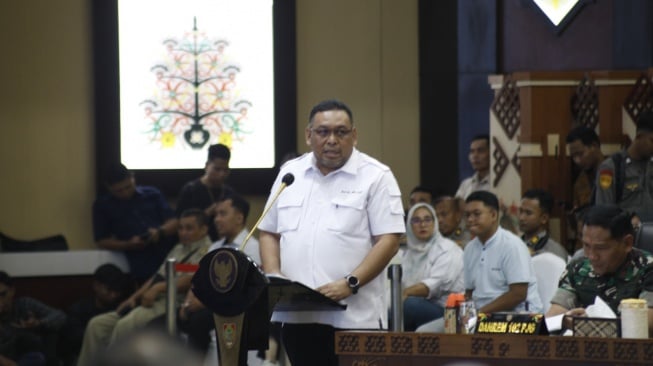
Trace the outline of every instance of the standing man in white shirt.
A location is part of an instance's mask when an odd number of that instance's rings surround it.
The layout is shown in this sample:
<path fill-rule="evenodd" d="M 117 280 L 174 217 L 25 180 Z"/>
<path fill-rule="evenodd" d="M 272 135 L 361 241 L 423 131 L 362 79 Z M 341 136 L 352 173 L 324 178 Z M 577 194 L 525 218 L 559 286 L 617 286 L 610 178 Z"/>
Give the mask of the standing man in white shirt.
<path fill-rule="evenodd" d="M 347 304 L 347 311 L 310 311 L 274 313 L 273 320 L 282 322 L 282 339 L 292 365 L 338 365 L 335 353 L 334 332 L 341 329 L 380 329 L 385 327 L 387 311 L 384 299 L 385 287 L 383 271 L 398 249 L 400 236 L 405 232 L 401 195 L 396 180 L 388 167 L 356 149 L 357 133 L 349 106 L 335 100 L 327 100 L 316 105 L 311 111 L 305 132 L 306 142 L 312 151 L 286 163 L 282 168 L 271 190 L 273 194 L 277 192 L 283 176 L 291 172 L 296 180 L 280 196 L 260 225 L 260 244 L 263 267 L 267 273 L 280 274 L 313 288 L 332 299 Z"/>
<path fill-rule="evenodd" d="M 486 133 L 482 135 L 478 135 L 473 138 L 470 145 L 469 160 L 475 172 L 472 176 L 467 178 L 462 181 L 454 197 L 458 197 L 464 200 L 473 192 L 482 190 L 486 191 L 490 191 L 491 187 L 489 179 L 490 163 L 490 146 L 489 137 Z"/>

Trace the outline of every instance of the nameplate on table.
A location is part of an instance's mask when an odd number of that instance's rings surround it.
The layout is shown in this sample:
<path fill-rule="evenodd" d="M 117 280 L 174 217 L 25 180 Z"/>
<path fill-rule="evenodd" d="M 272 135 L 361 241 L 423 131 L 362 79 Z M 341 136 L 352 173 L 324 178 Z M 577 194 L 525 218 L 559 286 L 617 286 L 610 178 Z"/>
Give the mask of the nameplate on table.
<path fill-rule="evenodd" d="M 516 313 L 499 312 L 495 313 L 479 313 L 477 324 L 476 333 L 481 334 L 515 334 L 538 335 L 543 335 L 548 334 L 543 314 L 539 313 Z"/>

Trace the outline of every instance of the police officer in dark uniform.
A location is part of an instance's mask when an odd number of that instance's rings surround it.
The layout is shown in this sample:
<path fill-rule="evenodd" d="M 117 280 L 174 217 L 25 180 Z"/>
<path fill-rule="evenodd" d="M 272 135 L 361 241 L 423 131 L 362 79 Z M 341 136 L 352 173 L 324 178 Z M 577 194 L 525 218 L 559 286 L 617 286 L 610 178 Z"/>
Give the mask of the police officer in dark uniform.
<path fill-rule="evenodd" d="M 635 212 L 642 221 L 653 221 L 653 112 L 646 112 L 641 113 L 637 119 L 636 137 L 630 146 L 626 149 L 609 157 L 599 166 L 596 184 L 596 204 L 616 204 L 620 207 L 629 211 Z"/>

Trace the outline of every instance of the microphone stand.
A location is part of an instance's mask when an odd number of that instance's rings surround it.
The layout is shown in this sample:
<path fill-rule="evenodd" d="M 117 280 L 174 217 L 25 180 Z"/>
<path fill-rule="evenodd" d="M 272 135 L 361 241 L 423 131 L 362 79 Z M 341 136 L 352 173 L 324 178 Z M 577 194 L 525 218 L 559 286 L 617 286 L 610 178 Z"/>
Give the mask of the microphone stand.
<path fill-rule="evenodd" d="M 282 179 L 282 183 L 269 205 L 265 208 L 263 212 L 253 227 L 243 241 L 240 248 L 240 251 L 244 251 L 245 248 L 248 241 L 258 227 L 262 220 L 274 204 L 280 195 L 283 190 L 294 182 L 294 177 L 291 173 L 287 173 Z"/>

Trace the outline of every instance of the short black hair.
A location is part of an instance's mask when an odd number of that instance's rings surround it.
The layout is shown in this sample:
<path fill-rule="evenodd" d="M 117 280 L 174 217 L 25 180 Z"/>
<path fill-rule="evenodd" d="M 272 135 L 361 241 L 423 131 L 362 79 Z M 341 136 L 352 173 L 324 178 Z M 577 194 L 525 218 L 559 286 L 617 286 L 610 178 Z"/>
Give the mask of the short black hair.
<path fill-rule="evenodd" d="M 641 112 L 637 117 L 636 122 L 636 133 L 645 132 L 653 132 L 653 111 L 649 110 Z"/>
<path fill-rule="evenodd" d="M 522 198 L 531 199 L 538 199 L 540 209 L 549 215 L 552 211 L 554 203 L 554 199 L 552 195 L 548 191 L 541 189 L 529 189 L 523 194 Z"/>
<path fill-rule="evenodd" d="M 94 275 L 94 280 L 100 283 L 105 285 L 109 289 L 115 291 L 121 292 L 125 291 L 128 279 L 128 275 L 125 273 L 118 267 L 114 264 L 110 263 L 106 263 L 101 265 L 95 270 Z"/>
<path fill-rule="evenodd" d="M 8 273 L 4 271 L 0 271 L 0 283 L 1 283 L 11 288 L 14 287 L 14 283 L 12 278 Z"/>
<path fill-rule="evenodd" d="M 454 210 L 459 212 L 460 208 L 460 204 L 461 200 L 457 197 L 452 196 L 448 195 L 440 195 L 434 199 L 433 205 L 434 207 L 441 203 L 442 203 L 446 201 L 452 201 Z"/>
<path fill-rule="evenodd" d="M 411 195 L 416 192 L 422 192 L 430 194 L 433 198 L 434 196 L 434 190 L 424 185 L 417 185 L 412 189 L 410 193 Z"/>
<path fill-rule="evenodd" d="M 479 140 L 484 140 L 487 142 L 488 148 L 490 144 L 490 139 L 488 134 L 478 134 L 474 136 L 473 137 L 470 142 L 476 141 Z"/>
<path fill-rule="evenodd" d="M 231 156 L 230 150 L 226 145 L 222 144 L 214 144 L 209 146 L 208 151 L 208 156 L 207 161 L 211 161 L 217 158 L 223 159 L 227 161 L 227 163 L 230 159 L 230 155 Z"/>
<path fill-rule="evenodd" d="M 499 202 L 497 196 L 492 193 L 488 191 L 475 191 L 470 194 L 464 202 L 469 203 L 473 201 L 478 201 L 482 202 L 486 206 L 492 208 L 497 211 L 499 211 Z"/>
<path fill-rule="evenodd" d="M 122 181 L 133 176 L 132 172 L 129 171 L 126 166 L 121 163 L 114 163 L 108 166 L 103 175 L 103 180 L 105 184 L 109 186 Z"/>
<path fill-rule="evenodd" d="M 309 117 L 309 125 L 312 124 L 314 116 L 318 113 L 327 111 L 338 110 L 346 112 L 349 118 L 351 124 L 353 127 L 354 122 L 352 113 L 349 107 L 345 103 L 335 99 L 328 99 L 320 102 L 313 107 L 310 112 Z"/>
<path fill-rule="evenodd" d="M 599 137 L 596 133 L 594 129 L 589 128 L 583 125 L 581 125 L 572 129 L 566 136 L 566 143 L 568 144 L 572 143 L 577 140 L 580 140 L 582 144 L 586 146 L 590 146 L 593 144 L 601 145 Z"/>
<path fill-rule="evenodd" d="M 208 218 L 204 211 L 199 209 L 194 208 L 190 208 L 185 210 L 181 213 L 180 218 L 193 217 L 195 217 L 196 221 L 200 227 L 203 226 L 208 226 Z"/>
<path fill-rule="evenodd" d="M 225 196 L 217 202 L 221 202 L 231 200 L 231 205 L 238 211 L 243 215 L 243 221 L 246 222 L 250 209 L 250 204 L 241 196 L 237 194 L 231 194 Z"/>
<path fill-rule="evenodd" d="M 609 230 L 611 238 L 615 239 L 619 239 L 629 234 L 634 236 L 634 228 L 631 221 L 633 214 L 615 205 L 595 205 L 597 206 L 590 207 L 584 216 L 584 226 L 598 226 Z"/>

